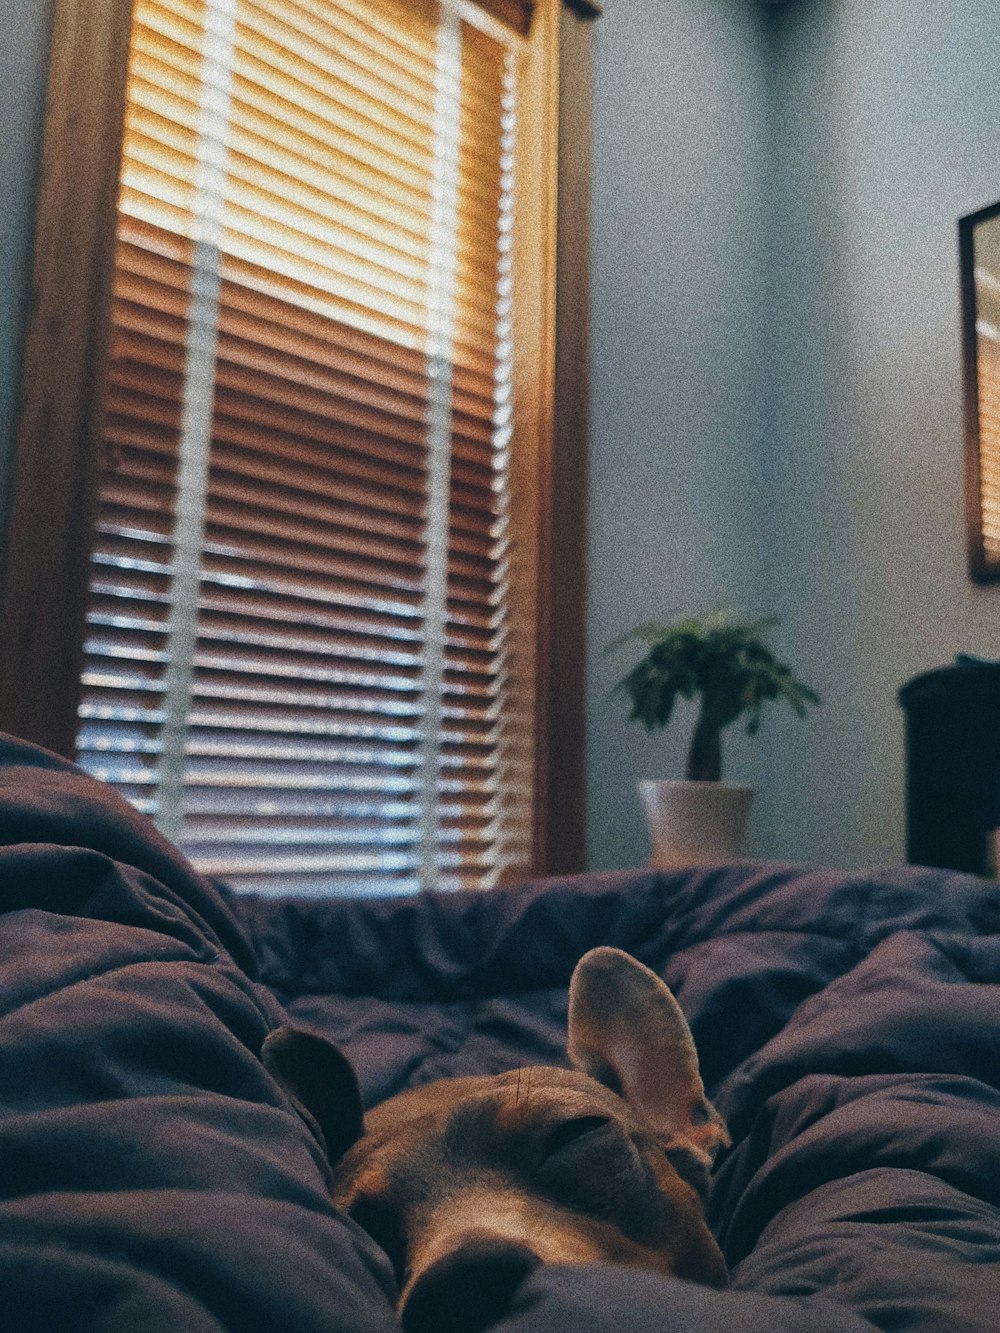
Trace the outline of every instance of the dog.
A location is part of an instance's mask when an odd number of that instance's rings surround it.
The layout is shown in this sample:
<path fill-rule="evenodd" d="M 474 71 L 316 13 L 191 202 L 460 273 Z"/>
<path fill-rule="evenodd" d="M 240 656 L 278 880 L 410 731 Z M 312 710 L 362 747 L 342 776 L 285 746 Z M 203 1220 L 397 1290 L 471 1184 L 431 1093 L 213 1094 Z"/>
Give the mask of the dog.
<path fill-rule="evenodd" d="M 287 1026 L 270 1033 L 261 1052 L 265 1066 L 324 1143 L 332 1168 L 332 1199 L 378 1243 L 393 1265 L 399 1286 L 399 1314 L 406 1333 L 475 1333 L 502 1317 L 522 1280 L 540 1264 L 612 1263 L 656 1271 L 714 1287 L 727 1285 L 727 1267 L 703 1217 L 702 1202 L 715 1152 L 730 1141 L 722 1118 L 705 1096 L 691 1033 L 673 994 L 656 974 L 619 949 L 592 949 L 577 964 L 570 984 L 567 1053 L 572 1068 L 530 1067 L 490 1076 L 441 1079 L 394 1096 L 364 1115 L 355 1074 L 344 1054 L 320 1035 Z"/>

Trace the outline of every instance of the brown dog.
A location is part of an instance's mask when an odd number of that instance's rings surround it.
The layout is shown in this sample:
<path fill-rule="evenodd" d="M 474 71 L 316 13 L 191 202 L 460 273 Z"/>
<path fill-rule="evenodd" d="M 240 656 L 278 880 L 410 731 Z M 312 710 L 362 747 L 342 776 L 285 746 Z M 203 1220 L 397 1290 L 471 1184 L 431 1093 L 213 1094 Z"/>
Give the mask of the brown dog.
<path fill-rule="evenodd" d="M 394 1265 L 401 1292 L 399 1308 L 406 1333 L 473 1333 L 501 1317 L 521 1280 L 539 1264 L 617 1263 L 649 1269 L 717 1287 L 727 1282 L 724 1260 L 705 1223 L 700 1198 L 715 1151 L 729 1139 L 720 1117 L 705 1096 L 690 1030 L 671 992 L 654 973 L 620 950 L 599 947 L 585 955 L 574 971 L 570 990 L 568 1054 L 574 1070 L 535 1066 L 492 1076 L 443 1079 L 390 1098 L 363 1117 L 355 1077 L 345 1057 L 322 1038 L 288 1027 L 269 1034 L 263 1060 L 295 1105 L 322 1131 L 334 1170 L 333 1198 L 381 1245 Z"/>

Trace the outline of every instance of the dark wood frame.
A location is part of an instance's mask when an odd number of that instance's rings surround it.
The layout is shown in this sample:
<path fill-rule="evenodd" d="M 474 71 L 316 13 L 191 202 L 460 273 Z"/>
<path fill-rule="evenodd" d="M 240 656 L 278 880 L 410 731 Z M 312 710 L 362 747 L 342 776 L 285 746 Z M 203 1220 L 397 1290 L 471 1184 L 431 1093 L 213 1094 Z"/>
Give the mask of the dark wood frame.
<path fill-rule="evenodd" d="M 550 873 L 571 873 L 585 868 L 585 705 L 587 518 L 589 413 L 589 267 L 592 95 L 592 22 L 598 7 L 578 3 L 562 10 L 560 38 L 556 255 L 556 316 L 554 398 L 548 566 L 548 629 L 540 638 L 548 660 L 542 676 L 546 691 L 545 779 L 539 783 L 539 825 L 547 839 L 540 866 Z"/>
<path fill-rule="evenodd" d="M 98 481 L 97 391 L 105 358 L 114 252 L 114 229 L 132 6 L 128 0 L 94 6 L 87 0 L 55 0 L 31 287 L 4 557 L 0 575 L 0 727 L 65 755 L 72 755 L 81 668 L 89 549 Z"/>
<path fill-rule="evenodd" d="M 105 357 L 114 255 L 114 224 L 132 6 L 129 0 L 95 6 L 88 0 L 56 0 L 38 203 L 29 326 L 27 331 L 5 552 L 0 554 L 0 728 L 72 757 L 83 655 L 90 538 L 98 487 L 99 395 Z M 584 703 L 588 362 L 588 293 L 592 23 L 601 10 L 592 0 L 567 0 L 560 16 L 555 314 L 556 344 L 552 453 L 544 498 L 550 534 L 544 553 L 538 656 L 541 667 L 539 709 L 543 731 L 536 800 L 536 872 L 567 873 L 584 868 Z"/>
<path fill-rule="evenodd" d="M 980 427 L 973 236 L 978 224 L 1000 215 L 1000 201 L 960 218 L 958 222 L 964 422 L 967 550 L 970 576 L 978 583 L 1000 582 L 1000 558 L 988 555 L 984 548 L 982 529 L 980 441 Z"/>

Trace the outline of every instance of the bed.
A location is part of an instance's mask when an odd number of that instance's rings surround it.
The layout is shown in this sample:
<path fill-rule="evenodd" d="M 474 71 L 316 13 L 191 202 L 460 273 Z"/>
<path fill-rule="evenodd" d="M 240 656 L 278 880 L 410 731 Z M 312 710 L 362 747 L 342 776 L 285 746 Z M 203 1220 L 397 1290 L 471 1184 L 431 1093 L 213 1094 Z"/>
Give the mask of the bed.
<path fill-rule="evenodd" d="M 563 1062 L 568 977 L 577 958 L 594 944 L 618 945 L 661 974 L 675 991 L 700 1048 L 703 1078 L 734 1138 L 715 1170 L 709 1216 L 732 1273 L 725 1292 L 613 1267 L 539 1269 L 524 1282 L 499 1333 L 760 1330 L 982 1330 L 997 1327 L 1000 1304 L 1000 886 L 971 876 L 905 866 L 850 872 L 754 861 L 682 872 L 642 870 L 540 881 L 486 895 L 367 900 L 242 898 L 204 880 L 129 805 L 64 761 L 13 738 L 0 738 L 0 1273 L 5 1328 L 32 1330 L 240 1330 L 365 1333 L 396 1329 L 392 1272 L 375 1244 L 328 1202 L 328 1165 L 317 1141 L 260 1063 L 265 1034 L 290 1019 L 331 1036 L 355 1063 L 367 1104 L 439 1075 L 498 1071 L 526 1063 Z"/>

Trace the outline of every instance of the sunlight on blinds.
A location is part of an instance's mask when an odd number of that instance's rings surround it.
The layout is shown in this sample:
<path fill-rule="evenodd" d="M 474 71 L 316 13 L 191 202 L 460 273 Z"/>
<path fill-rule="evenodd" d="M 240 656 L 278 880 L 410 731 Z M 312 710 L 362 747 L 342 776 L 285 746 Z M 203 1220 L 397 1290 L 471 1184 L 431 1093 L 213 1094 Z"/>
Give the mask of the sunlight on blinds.
<path fill-rule="evenodd" d="M 984 550 L 989 557 L 1000 557 L 1000 330 L 992 329 L 989 337 L 979 328 L 978 366 L 981 494 L 981 503 Z"/>
<path fill-rule="evenodd" d="M 977 340 L 980 496 L 983 548 L 989 558 L 1000 558 L 1000 327 L 989 319 L 981 318 L 976 323 Z M 1000 285 L 992 275 L 986 275 L 991 281 L 992 304 L 1000 315 Z M 984 290 L 985 281 L 978 281 L 977 294 L 982 309 L 991 309 Z"/>
<path fill-rule="evenodd" d="M 512 590 L 510 455 L 518 421 L 512 392 L 516 112 L 520 38 L 494 21 L 471 23 L 469 7 L 398 0 L 137 0 L 119 206 L 111 356 L 104 396 L 105 468 L 92 570 L 78 760 L 152 815 L 204 871 L 258 892 L 405 892 L 420 886 L 485 887 L 527 870 L 532 847 L 533 682 L 513 647 L 533 626 L 531 589 Z"/>

